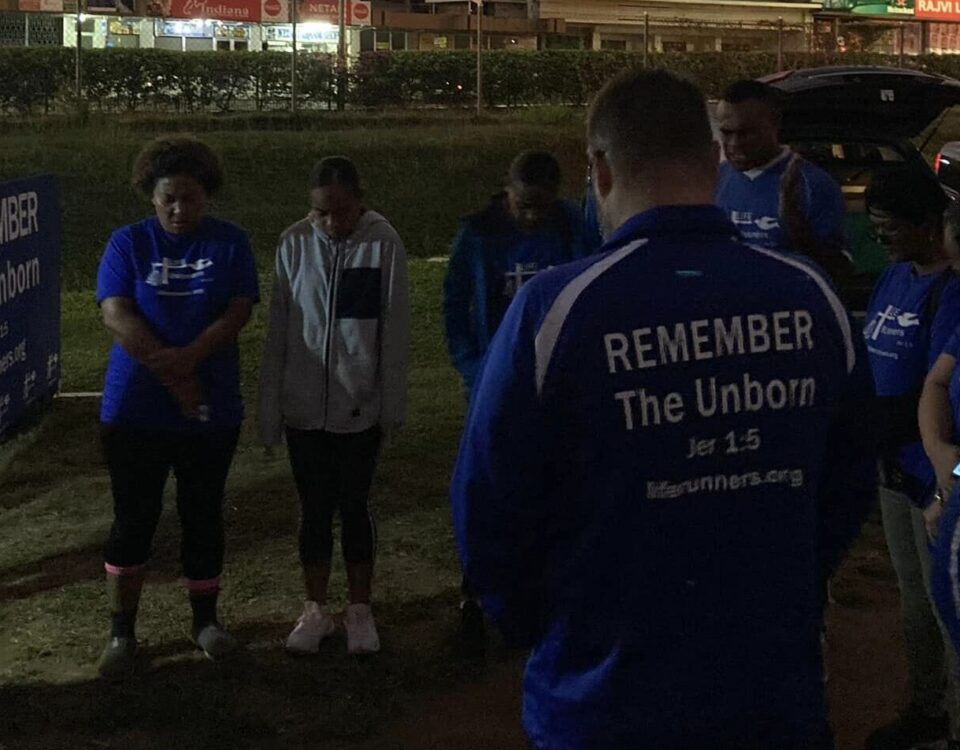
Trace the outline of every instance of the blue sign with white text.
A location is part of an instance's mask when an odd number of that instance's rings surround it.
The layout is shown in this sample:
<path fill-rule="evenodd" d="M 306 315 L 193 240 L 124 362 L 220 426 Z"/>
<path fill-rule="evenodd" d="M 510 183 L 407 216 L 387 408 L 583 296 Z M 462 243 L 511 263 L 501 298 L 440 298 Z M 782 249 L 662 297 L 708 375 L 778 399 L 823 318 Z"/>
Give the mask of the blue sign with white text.
<path fill-rule="evenodd" d="M 10 436 L 23 421 L 57 393 L 60 377 L 60 221 L 57 187 L 51 175 L 0 183 L 0 439 Z"/>

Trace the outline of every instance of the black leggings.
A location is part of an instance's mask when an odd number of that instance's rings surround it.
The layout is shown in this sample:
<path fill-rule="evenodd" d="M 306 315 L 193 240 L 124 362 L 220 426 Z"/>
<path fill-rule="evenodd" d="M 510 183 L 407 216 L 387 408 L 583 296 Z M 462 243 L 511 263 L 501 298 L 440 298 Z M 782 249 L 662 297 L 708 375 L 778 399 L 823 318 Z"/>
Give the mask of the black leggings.
<path fill-rule="evenodd" d="M 368 497 L 378 455 L 381 433 L 379 425 L 359 433 L 340 434 L 319 430 L 286 429 L 289 458 L 301 503 L 301 523 L 299 537 L 299 549 L 301 564 L 329 563 L 332 556 L 332 524 L 334 512 L 339 509 L 342 529 L 341 542 L 344 560 L 350 564 L 372 563 L 375 552 L 375 527 L 368 511 Z"/>
<path fill-rule="evenodd" d="M 102 443 L 111 479 L 114 508 L 114 521 L 104 551 L 107 565 L 123 569 L 143 565 L 149 558 L 154 534 L 161 514 L 164 485 L 171 469 L 176 479 L 176 500 L 182 528 L 181 559 L 184 577 L 194 582 L 217 578 L 222 571 L 224 552 L 222 509 L 225 482 L 238 440 L 239 428 L 214 429 L 200 432 L 155 431 L 103 425 L 101 432 Z"/>

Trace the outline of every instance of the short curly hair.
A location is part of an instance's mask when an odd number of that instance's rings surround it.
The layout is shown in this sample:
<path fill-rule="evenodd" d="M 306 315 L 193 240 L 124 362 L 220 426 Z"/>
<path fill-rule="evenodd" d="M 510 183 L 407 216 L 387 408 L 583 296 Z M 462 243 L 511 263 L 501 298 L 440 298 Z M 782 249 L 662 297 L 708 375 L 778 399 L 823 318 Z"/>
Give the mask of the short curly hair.
<path fill-rule="evenodd" d="M 134 187 L 149 198 L 159 180 L 176 175 L 187 175 L 195 179 L 204 189 L 209 197 L 215 194 L 222 186 L 224 179 L 224 171 L 219 157 L 207 144 L 191 135 L 173 134 L 159 136 L 144 147 L 135 160 L 132 171 L 131 182 Z"/>

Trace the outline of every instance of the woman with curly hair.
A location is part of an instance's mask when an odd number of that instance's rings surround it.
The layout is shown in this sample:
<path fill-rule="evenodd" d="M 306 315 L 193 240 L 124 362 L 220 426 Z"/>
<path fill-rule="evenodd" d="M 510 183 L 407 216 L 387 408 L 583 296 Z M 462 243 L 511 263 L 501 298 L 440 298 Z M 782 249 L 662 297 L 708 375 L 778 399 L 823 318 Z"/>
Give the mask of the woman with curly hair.
<path fill-rule="evenodd" d="M 193 615 L 192 640 L 210 659 L 221 658 L 238 645 L 217 620 L 216 607 L 224 548 L 222 505 L 225 481 L 237 443 L 243 412 L 239 383 L 238 336 L 259 296 L 256 268 L 246 233 L 239 226 L 207 216 L 208 201 L 223 184 L 223 167 L 210 147 L 193 137 L 176 135 L 157 138 L 140 153 L 133 168 L 132 182 L 152 203 L 156 214 L 112 233 L 99 266 L 96 297 L 105 325 L 115 339 L 107 367 L 101 412 L 102 442 L 112 484 L 114 520 L 105 549 L 106 582 L 111 613 L 111 635 L 97 666 L 102 677 L 121 677 L 133 671 L 137 642 L 134 629 L 144 572 L 161 509 L 164 485 L 171 470 L 176 480 L 176 500 L 182 528 L 181 561 Z"/>

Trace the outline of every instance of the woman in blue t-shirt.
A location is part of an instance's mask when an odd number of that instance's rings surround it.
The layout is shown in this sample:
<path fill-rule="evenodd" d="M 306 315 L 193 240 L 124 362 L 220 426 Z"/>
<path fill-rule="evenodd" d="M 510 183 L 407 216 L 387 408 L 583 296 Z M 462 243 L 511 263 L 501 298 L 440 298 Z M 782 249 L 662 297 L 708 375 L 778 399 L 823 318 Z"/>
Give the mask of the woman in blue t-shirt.
<path fill-rule="evenodd" d="M 960 552 L 960 492 L 954 471 L 960 461 L 960 449 L 956 426 L 960 424 L 960 368 L 955 367 L 960 354 L 960 328 L 947 343 L 927 377 L 919 405 L 919 423 L 924 447 L 936 473 L 934 500 L 923 513 L 932 546 L 931 593 L 943 623 L 950 634 L 955 650 L 960 644 L 960 576 L 958 572 L 958 556 Z M 960 260 L 960 205 L 953 203 L 945 213 L 945 246 L 957 265 Z"/>
<path fill-rule="evenodd" d="M 893 262 L 877 282 L 868 308 L 864 333 L 877 394 L 882 411 L 880 504 L 886 541 L 899 584 L 910 687 L 910 703 L 897 719 L 875 730 L 865 745 L 868 750 L 960 738 L 960 720 L 949 639 L 941 630 L 929 592 L 931 563 L 923 514 L 932 499 L 935 473 L 921 443 L 917 412 L 919 395 L 926 376 L 960 322 L 960 279 L 951 269 L 952 261 L 944 241 L 943 213 L 948 201 L 933 174 L 908 165 L 895 165 L 876 172 L 864 197 L 873 231 Z"/>
<path fill-rule="evenodd" d="M 955 410 L 960 416 L 960 369 L 955 368 L 957 359 L 960 354 L 960 328 L 952 334 L 931 368 L 925 380 L 918 411 L 919 426 L 924 449 L 935 472 L 936 481 L 933 498 L 936 502 L 929 503 L 923 514 L 928 535 L 931 540 L 936 539 L 945 503 L 956 481 L 953 471 L 960 459 L 960 448 L 954 427 L 957 422 L 954 415 Z M 960 265 L 960 204 L 952 203 L 944 213 L 944 247 L 952 262 L 954 275 Z"/>
<path fill-rule="evenodd" d="M 182 566 L 193 614 L 192 640 L 211 658 L 223 657 L 238 645 L 216 620 L 216 605 L 223 559 L 222 499 L 226 477 L 237 443 L 243 412 L 239 383 L 238 334 L 248 320 L 259 293 L 255 265 L 246 233 L 236 225 L 206 216 L 209 199 L 223 184 L 223 172 L 218 158 L 206 144 L 189 136 L 166 136 L 151 142 L 140 154 L 133 167 L 132 184 L 152 201 L 156 215 L 113 232 L 99 266 L 96 297 L 106 326 L 115 339 L 107 367 L 101 411 L 102 441 L 111 480 L 115 517 L 105 549 L 106 580 L 111 613 L 111 635 L 97 667 L 104 677 L 121 677 L 132 671 L 137 644 L 134 628 L 141 588 L 168 474 L 172 471 L 177 482 L 177 505 L 182 527 Z"/>

